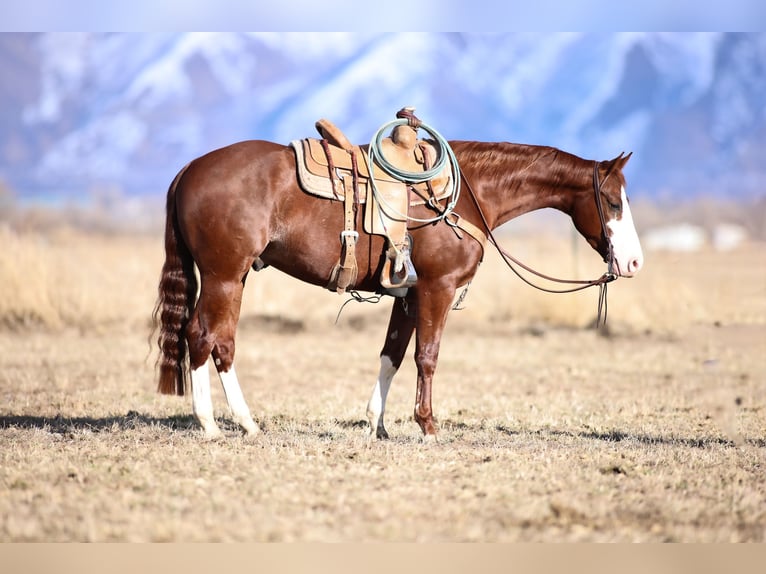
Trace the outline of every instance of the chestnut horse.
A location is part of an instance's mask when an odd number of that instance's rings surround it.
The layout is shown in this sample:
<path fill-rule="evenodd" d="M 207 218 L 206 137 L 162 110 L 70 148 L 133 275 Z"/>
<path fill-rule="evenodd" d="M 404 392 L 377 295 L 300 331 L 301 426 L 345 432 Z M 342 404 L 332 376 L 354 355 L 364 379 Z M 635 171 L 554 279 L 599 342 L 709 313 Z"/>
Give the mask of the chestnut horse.
<path fill-rule="evenodd" d="M 266 141 L 244 141 L 211 152 L 191 162 L 174 178 L 167 195 L 165 242 L 166 257 L 160 279 L 154 326 L 159 323 L 159 392 L 183 395 L 187 383 L 186 364 L 188 358 L 194 415 L 209 439 L 222 435 L 214 418 L 207 361 L 212 356 L 233 418 L 248 435 L 259 432 L 245 401 L 234 369 L 235 335 L 245 282 L 250 270 L 270 265 L 304 282 L 325 287 L 340 253 L 339 234 L 344 227 L 343 203 L 307 195 L 298 184 L 294 148 Z M 644 260 L 629 208 L 622 170 L 630 155 L 596 163 L 551 147 L 503 143 L 450 142 L 461 171 L 464 189 L 453 212 L 486 233 L 522 214 L 542 208 L 555 208 L 569 215 L 580 234 L 606 261 L 610 258 L 617 275 L 629 277 L 638 272 Z M 384 415 L 387 393 L 415 332 L 417 383 L 414 417 L 427 440 L 437 437 L 432 409 L 431 388 L 446 320 L 458 287 L 466 285 L 473 277 L 483 256 L 483 243 L 441 221 L 413 227 L 411 259 L 419 277 L 403 298 L 395 298 L 380 359 L 380 372 L 367 408 L 371 437 L 386 438 Z M 379 278 L 384 261 L 385 238 L 364 233 L 360 225 L 356 254 L 359 272 L 353 290 L 372 292 L 380 290 Z M 411 208 L 411 216 L 426 220 L 434 214 L 426 205 Z M 195 268 L 199 270 L 199 291 Z"/>

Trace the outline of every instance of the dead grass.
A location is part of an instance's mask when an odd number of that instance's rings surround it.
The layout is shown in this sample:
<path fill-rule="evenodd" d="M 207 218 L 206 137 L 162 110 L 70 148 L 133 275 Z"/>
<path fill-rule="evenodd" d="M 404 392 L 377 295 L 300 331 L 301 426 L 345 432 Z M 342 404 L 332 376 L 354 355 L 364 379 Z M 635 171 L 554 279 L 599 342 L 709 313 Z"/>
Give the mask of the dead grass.
<path fill-rule="evenodd" d="M 63 227 L 52 233 L 23 233 L 0 225 L 0 278 L 0 325 L 6 329 L 133 329 L 146 326 L 156 295 L 156 286 L 163 257 L 161 236 L 116 234 L 85 234 Z M 702 251 L 694 253 L 649 252 L 644 270 L 636 280 L 621 280 L 609 287 L 609 306 L 612 325 L 639 331 L 676 332 L 694 324 L 724 323 L 763 324 L 766 320 L 766 247 L 755 241 L 730 252 Z M 484 328 L 511 322 L 580 328 L 589 325 L 595 319 L 597 296 L 596 289 L 568 295 L 553 295 L 533 290 L 519 281 L 506 267 L 496 252 L 490 249 L 465 299 L 465 311 L 453 314 L 449 323 Z M 272 323 L 269 328 L 298 328 L 333 324 L 343 300 L 335 294 L 299 282 L 272 269 L 250 274 L 243 304 L 243 322 Z M 588 247 L 553 232 L 531 233 L 501 233 L 501 240 L 509 251 L 542 272 L 561 277 L 596 278 L 604 271 L 603 265 Z M 389 306 L 350 304 L 344 309 L 339 324 L 355 328 L 369 321 L 387 320 Z"/>
<path fill-rule="evenodd" d="M 2 336 L 0 342 L 16 358 L 3 368 L 0 446 L 0 536 L 3 540 L 194 541 L 764 541 L 766 496 L 763 469 L 766 431 L 761 360 L 750 331 L 731 338 L 738 330 L 711 327 L 699 340 L 657 342 L 650 336 L 609 338 L 555 328 L 540 335 L 508 333 L 490 335 L 461 330 L 447 338 L 434 398 L 442 436 L 438 445 L 422 445 L 411 417 L 414 369 L 409 363 L 398 376 L 389 400 L 390 440 L 367 447 L 363 409 L 376 369 L 374 358 L 380 331 L 370 328 L 354 333 L 358 346 L 347 359 L 351 368 L 338 368 L 333 340 L 320 330 L 281 335 L 250 331 L 241 333 L 239 366 L 247 398 L 265 432 L 254 442 L 245 441 L 232 425 L 222 420 L 226 441 L 202 442 L 190 414 L 188 400 L 160 397 L 151 392 L 151 368 L 140 361 L 143 344 L 127 334 L 107 338 L 77 336 L 54 345 L 52 335 Z M 225 414 L 222 392 L 213 389 L 220 416 Z M 85 347 L 107 362 L 84 358 Z M 42 353 L 45 367 L 29 368 Z M 605 371 L 602 357 L 608 357 L 612 367 Z"/>
<path fill-rule="evenodd" d="M 395 380 L 388 402 L 389 441 L 367 445 L 364 408 L 374 380 L 389 305 L 348 305 L 337 326 L 332 325 L 342 299 L 268 270 L 249 278 L 236 357 L 245 395 L 265 433 L 249 442 L 227 421 L 222 391 L 216 386 L 212 394 L 227 440 L 203 442 L 191 417 L 190 400 L 156 395 L 146 339 L 162 254 L 160 239 L 148 237 L 20 234 L 4 229 L 0 257 L 0 439 L 0 541 L 599 541 L 766 542 L 766 269 L 763 245 L 751 244 L 731 253 L 647 254 L 646 269 L 634 280 L 617 282 L 610 288 L 610 331 L 582 330 L 595 316 L 596 293 L 562 297 L 535 293 L 505 270 L 495 256 L 488 257 L 466 299 L 466 309 L 450 316 L 434 389 L 434 405 L 442 434 L 438 445 L 423 445 L 412 417 L 415 371 L 409 358 Z M 509 234 L 508 249 L 546 271 L 587 276 L 603 272 L 592 253 L 582 248 L 574 260 L 568 241 L 553 238 L 531 241 Z M 341 353 L 340 342 L 354 343 Z"/>
<path fill-rule="evenodd" d="M 162 262 L 161 239 L 138 236 L 87 235 L 68 229 L 60 229 L 52 233 L 20 233 L 0 225 L 0 278 L 0 326 L 10 329 L 42 328 L 60 330 L 67 328 L 96 329 L 144 326 L 147 320 L 147 305 L 151 306 L 156 293 L 157 270 Z"/>

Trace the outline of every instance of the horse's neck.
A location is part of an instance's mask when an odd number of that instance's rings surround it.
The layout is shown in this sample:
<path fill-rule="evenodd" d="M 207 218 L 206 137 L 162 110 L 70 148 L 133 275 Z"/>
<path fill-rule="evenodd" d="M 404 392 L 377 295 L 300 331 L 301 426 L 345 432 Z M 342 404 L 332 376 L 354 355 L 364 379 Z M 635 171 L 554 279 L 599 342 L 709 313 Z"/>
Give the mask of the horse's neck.
<path fill-rule="evenodd" d="M 473 190 L 491 228 L 495 228 L 520 215 L 543 208 L 555 208 L 571 216 L 574 203 L 574 195 L 590 187 L 584 175 L 587 171 L 587 161 L 557 149 L 549 147 L 505 143 L 453 142 L 453 148 L 466 180 Z"/>

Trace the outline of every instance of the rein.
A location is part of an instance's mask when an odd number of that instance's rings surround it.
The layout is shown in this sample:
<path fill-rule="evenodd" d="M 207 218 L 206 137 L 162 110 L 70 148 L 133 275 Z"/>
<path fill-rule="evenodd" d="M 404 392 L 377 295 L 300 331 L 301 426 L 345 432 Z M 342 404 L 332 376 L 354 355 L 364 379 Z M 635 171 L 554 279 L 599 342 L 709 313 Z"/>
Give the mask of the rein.
<path fill-rule="evenodd" d="M 476 196 L 469 182 L 462 173 L 462 181 L 469 193 L 477 209 L 488 237 L 508 267 L 525 283 L 543 292 L 558 294 L 571 293 L 579 291 L 595 286 L 599 286 L 598 311 L 596 324 L 597 328 L 601 323 L 606 324 L 607 312 L 607 285 L 619 277 L 614 272 L 613 246 L 607 231 L 606 221 L 601 200 L 601 187 L 611 173 L 606 175 L 603 181 L 599 182 L 598 167 L 598 162 L 594 162 L 593 177 L 593 184 L 596 204 L 602 231 L 607 244 L 607 271 L 599 278 L 592 280 L 559 279 L 534 270 L 505 251 L 494 236 Z M 564 289 L 551 289 L 535 284 L 521 274 L 515 265 L 541 278 L 552 282 L 578 286 Z"/>

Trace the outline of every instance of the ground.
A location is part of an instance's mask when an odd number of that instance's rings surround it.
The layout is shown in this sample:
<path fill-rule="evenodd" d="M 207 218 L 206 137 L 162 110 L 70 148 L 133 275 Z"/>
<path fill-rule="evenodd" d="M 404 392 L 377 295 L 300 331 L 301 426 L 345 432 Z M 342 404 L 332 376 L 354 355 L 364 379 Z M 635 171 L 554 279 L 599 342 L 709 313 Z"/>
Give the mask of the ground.
<path fill-rule="evenodd" d="M 595 314 L 596 292 L 575 296 L 537 295 L 489 256 L 465 300 L 465 309 L 450 316 L 434 384 L 434 407 L 440 432 L 437 444 L 424 444 L 412 417 L 416 376 L 411 352 L 393 384 L 386 413 L 391 440 L 368 442 L 365 409 L 376 375 L 389 303 L 348 305 L 334 324 L 342 298 L 267 270 L 250 277 L 237 344 L 236 366 L 246 398 L 263 433 L 249 440 L 229 421 L 221 387 L 214 385 L 213 398 L 225 440 L 205 441 L 191 415 L 191 398 L 156 395 L 149 321 L 162 257 L 158 239 L 65 235 L 51 238 L 3 237 L 20 259 L 0 259 L 5 291 L 21 280 L 20 261 L 37 261 L 34 277 L 45 274 L 45 286 L 32 282 L 0 311 L 0 541 L 483 541 L 766 542 L 766 269 L 763 244 L 746 245 L 733 252 L 647 253 L 646 269 L 638 277 L 611 284 L 607 330 L 588 329 Z M 536 261 L 557 242 L 520 245 L 521 254 Z M 576 253 L 580 275 L 600 270 L 591 252 Z"/>

